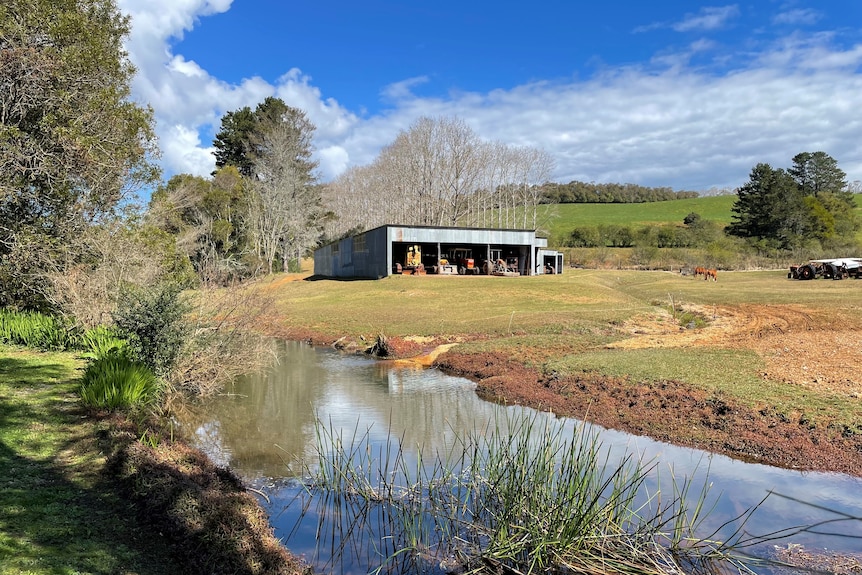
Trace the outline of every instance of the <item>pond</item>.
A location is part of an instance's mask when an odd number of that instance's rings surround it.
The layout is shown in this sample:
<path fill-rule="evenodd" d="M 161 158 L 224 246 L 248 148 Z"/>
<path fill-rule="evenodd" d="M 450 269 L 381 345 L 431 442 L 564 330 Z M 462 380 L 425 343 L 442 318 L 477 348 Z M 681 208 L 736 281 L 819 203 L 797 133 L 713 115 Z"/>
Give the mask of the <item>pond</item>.
<path fill-rule="evenodd" d="M 473 382 L 431 369 L 398 368 L 389 363 L 294 342 L 278 342 L 278 364 L 263 373 L 241 378 L 219 397 L 196 410 L 177 416 L 180 427 L 216 462 L 229 467 L 262 494 L 261 499 L 276 533 L 291 551 L 309 561 L 320 573 L 368 573 L 380 564 L 379 541 L 354 541 L 345 533 L 356 527 L 339 511 L 333 511 L 328 500 L 312 497 L 298 480 L 316 466 L 319 428 L 334 430 L 349 443 L 354 435 L 363 437 L 375 451 L 386 452 L 395 442 L 408 458 L 417 459 L 419 452 L 444 452 L 467 433 L 502 425 L 519 413 L 558 425 L 570 433 L 577 433 L 583 423 L 523 408 L 501 406 L 478 399 Z M 714 505 L 702 527 L 704 537 L 766 498 L 744 527 L 757 536 L 824 521 L 836 522 L 750 550 L 760 556 L 767 555 L 772 546 L 803 545 L 805 549 L 844 553 L 862 553 L 862 480 L 841 474 L 797 472 L 737 461 L 723 456 L 675 446 L 610 430 L 589 428 L 597 433 L 609 460 L 622 459 L 629 453 L 653 466 L 646 488 L 667 488 L 670 480 L 690 479 L 693 493 L 710 483 L 709 502 Z M 358 539 L 386 538 L 385 526 L 377 525 Z M 856 521 L 834 521 L 850 516 Z M 721 532 L 734 529 L 733 523 Z"/>

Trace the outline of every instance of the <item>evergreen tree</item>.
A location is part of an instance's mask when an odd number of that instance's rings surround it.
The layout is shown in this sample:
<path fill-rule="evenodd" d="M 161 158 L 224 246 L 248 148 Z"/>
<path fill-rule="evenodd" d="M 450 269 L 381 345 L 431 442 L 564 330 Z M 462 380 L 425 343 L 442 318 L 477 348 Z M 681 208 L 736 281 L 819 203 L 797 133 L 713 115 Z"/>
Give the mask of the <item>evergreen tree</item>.
<path fill-rule="evenodd" d="M 849 192 L 845 174 L 837 165 L 835 160 L 823 152 L 796 154 L 790 170 L 774 169 L 767 164 L 758 164 L 752 171 L 748 182 L 737 191 L 738 197 L 733 207 L 733 220 L 727 231 L 733 235 L 764 240 L 782 248 L 789 248 L 808 241 L 817 241 L 824 245 L 849 241 L 861 225 L 854 213 L 855 205 L 853 194 Z"/>
<path fill-rule="evenodd" d="M 44 272 L 81 256 L 74 244 L 91 224 L 110 215 L 135 188 L 156 182 L 159 172 L 150 159 L 156 150 L 152 111 L 130 101 L 130 84 L 135 71 L 122 45 L 130 29 L 130 20 L 119 12 L 114 0 L 5 0 L 0 6 L 0 200 L 0 305 L 44 306 L 50 290 L 44 282 Z"/>

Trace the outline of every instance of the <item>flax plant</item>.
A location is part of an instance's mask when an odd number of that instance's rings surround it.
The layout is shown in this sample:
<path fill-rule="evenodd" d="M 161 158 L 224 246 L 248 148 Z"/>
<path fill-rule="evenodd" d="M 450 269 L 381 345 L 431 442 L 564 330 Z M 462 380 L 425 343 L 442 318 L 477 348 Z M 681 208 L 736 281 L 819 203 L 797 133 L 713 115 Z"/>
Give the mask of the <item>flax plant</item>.
<path fill-rule="evenodd" d="M 36 312 L 24 312 L 2 309 L 0 313 L 0 342 L 10 344 L 23 346 L 46 351 L 61 351 L 73 347 L 77 339 L 79 331 L 67 322 L 60 318 Z"/>
<path fill-rule="evenodd" d="M 662 498 L 659 488 L 649 489 L 646 480 L 655 472 L 655 462 L 644 462 L 630 455 L 618 461 L 601 445 L 596 432 L 584 424 L 569 434 L 558 420 L 539 421 L 540 415 L 518 412 L 500 416 L 489 426 L 458 437 L 450 451 L 429 456 L 392 440 L 375 450 L 368 434 L 354 429 L 351 439 L 318 422 L 318 466 L 311 476 L 310 491 L 324 494 L 328 511 L 341 502 L 337 521 L 340 536 L 362 532 L 368 545 L 366 561 L 377 563 L 376 572 L 423 572 L 432 564 L 466 573 L 632 573 L 661 575 L 671 573 L 718 572 L 721 566 L 745 573 L 754 560 L 734 551 L 734 542 L 698 538 L 694 533 L 710 508 L 707 484 L 690 503 L 690 483 L 674 478 L 669 497 Z M 325 536 L 327 519 L 322 517 L 318 535 Z M 740 526 L 732 537 L 741 538 L 744 531 Z"/>

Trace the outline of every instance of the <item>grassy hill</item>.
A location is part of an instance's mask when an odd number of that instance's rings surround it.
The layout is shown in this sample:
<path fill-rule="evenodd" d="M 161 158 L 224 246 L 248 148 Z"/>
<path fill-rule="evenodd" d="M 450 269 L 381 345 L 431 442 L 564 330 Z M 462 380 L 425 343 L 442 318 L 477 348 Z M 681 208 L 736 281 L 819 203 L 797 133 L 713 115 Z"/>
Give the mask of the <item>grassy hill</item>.
<path fill-rule="evenodd" d="M 736 199 L 736 195 L 719 195 L 669 201 L 625 204 L 582 204 L 578 203 L 545 205 L 539 207 L 539 226 L 541 231 L 548 234 L 551 245 L 560 245 L 559 240 L 569 235 L 572 229 L 583 226 L 593 226 L 603 224 L 627 225 L 668 224 L 682 225 L 683 219 L 690 213 L 695 212 L 704 219 L 725 225 L 730 223 L 732 214 L 731 209 Z M 856 195 L 857 212 L 862 219 L 862 195 Z"/>

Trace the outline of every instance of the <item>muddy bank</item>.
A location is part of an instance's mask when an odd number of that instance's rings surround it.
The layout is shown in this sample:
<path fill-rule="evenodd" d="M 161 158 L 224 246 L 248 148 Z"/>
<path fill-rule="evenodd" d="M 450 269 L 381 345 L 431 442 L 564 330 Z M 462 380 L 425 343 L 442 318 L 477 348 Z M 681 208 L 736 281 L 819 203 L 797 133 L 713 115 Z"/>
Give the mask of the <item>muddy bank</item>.
<path fill-rule="evenodd" d="M 723 454 L 741 460 L 796 470 L 836 472 L 862 477 L 862 436 L 838 427 L 813 427 L 804 420 L 792 420 L 767 407 L 758 411 L 742 405 L 730 398 L 712 394 L 678 381 L 642 382 L 593 374 L 552 378 L 546 377 L 503 354 L 486 353 L 464 354 L 455 347 L 435 359 L 434 365 L 454 375 L 466 377 L 478 383 L 477 392 L 483 399 L 495 402 L 522 405 L 588 421 L 602 426 L 675 444 Z M 368 353 L 375 341 L 335 339 L 308 331 L 293 329 L 270 330 L 270 335 L 338 348 L 345 352 Z M 387 337 L 391 360 L 425 354 L 435 346 L 451 343 L 448 338 L 424 339 Z M 806 342 L 834 333 L 814 330 L 806 332 Z M 768 339 L 760 335 L 755 340 L 761 344 Z M 812 366 L 826 364 L 826 360 L 811 362 Z"/>
<path fill-rule="evenodd" d="M 307 566 L 282 545 L 269 523 L 267 514 L 255 497 L 231 471 L 217 466 L 201 451 L 172 436 L 172 429 L 158 421 L 149 420 L 142 437 L 142 425 L 118 415 L 94 414 L 99 430 L 98 440 L 107 460 L 105 478 L 132 503 L 138 515 L 134 520 L 167 542 L 170 559 L 180 573 L 213 575 L 299 575 L 309 572 Z"/>
<path fill-rule="evenodd" d="M 478 383 L 477 393 L 486 400 L 527 406 L 589 421 L 599 425 L 675 444 L 724 454 L 737 459 L 790 469 L 838 472 L 862 477 L 862 437 L 834 428 L 812 428 L 803 421 L 786 420 L 768 409 L 755 411 L 735 403 L 729 398 L 713 395 L 676 381 L 640 382 L 591 374 L 560 378 L 544 378 L 538 373 L 502 355 L 486 354 L 466 354 L 453 350 L 438 358 L 436 365 L 450 373 L 472 379 Z"/>

